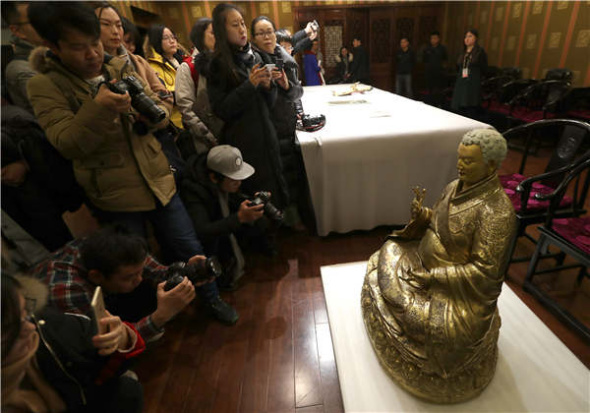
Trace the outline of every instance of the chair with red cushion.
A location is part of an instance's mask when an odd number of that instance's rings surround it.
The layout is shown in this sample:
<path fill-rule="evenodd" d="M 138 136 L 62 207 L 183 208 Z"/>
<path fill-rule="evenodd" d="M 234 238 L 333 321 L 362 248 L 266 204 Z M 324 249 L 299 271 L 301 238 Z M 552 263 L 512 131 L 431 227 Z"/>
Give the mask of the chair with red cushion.
<path fill-rule="evenodd" d="M 511 81 L 516 80 L 510 75 L 501 74 L 484 80 L 481 85 L 482 93 L 482 106 L 485 110 L 488 108 L 491 102 L 499 101 L 499 96 L 501 93 L 502 87 Z"/>
<path fill-rule="evenodd" d="M 500 69 L 499 73 L 491 77 L 486 78 L 481 84 L 482 94 L 482 107 L 486 110 L 491 102 L 499 101 L 501 97 L 506 98 L 503 88 L 510 82 L 521 79 L 522 72 L 520 68 L 512 67 L 508 67 Z"/>
<path fill-rule="evenodd" d="M 559 111 L 562 107 L 562 102 L 571 88 L 571 83 L 567 80 L 544 80 L 528 87 L 512 99 L 509 104 L 510 108 L 509 118 L 514 124 L 523 123 L 529 123 L 544 119 L 550 119 L 559 117 Z"/>
<path fill-rule="evenodd" d="M 483 95 L 482 100 L 482 105 L 486 110 L 491 124 L 500 130 L 504 130 L 508 128 L 509 124 L 508 117 L 511 111 L 511 103 L 514 98 L 525 89 L 538 81 L 531 79 L 512 79 L 507 75 L 503 74 L 502 76 L 494 80 L 497 86 L 496 90 L 491 90 Z"/>
<path fill-rule="evenodd" d="M 590 150 L 577 162 L 575 167 L 571 168 L 562 181 L 553 192 L 546 194 L 539 194 L 534 197 L 541 202 L 549 202 L 547 217 L 545 224 L 539 227 L 540 237 L 528 268 L 523 288 L 525 291 L 529 292 L 583 336 L 590 343 L 590 329 L 584 325 L 558 304 L 546 295 L 542 291 L 533 281 L 534 277 L 539 274 L 558 271 L 573 268 L 580 268 L 577 282 L 578 288 L 584 277 L 588 277 L 588 267 L 590 267 L 590 216 L 574 216 L 566 218 L 557 218 L 557 213 L 560 209 L 568 187 L 574 185 L 574 193 L 578 190 L 587 194 L 590 172 Z M 566 265 L 560 264 L 544 270 L 537 270 L 539 260 L 548 255 L 548 250 L 550 246 L 556 247 L 563 253 L 575 259 L 577 263 Z M 586 177 L 582 178 L 585 173 Z"/>
<path fill-rule="evenodd" d="M 524 150 L 521 164 L 518 173 L 500 176 L 500 180 L 508 196 L 512 202 L 518 220 L 517 235 L 511 247 L 511 262 L 519 262 L 528 261 L 531 257 L 512 257 L 518 238 L 524 237 L 536 244 L 536 240 L 532 236 L 526 233 L 526 228 L 532 224 L 539 224 L 545 221 L 548 213 L 549 202 L 536 199 L 537 194 L 545 194 L 552 193 L 562 180 L 567 172 L 579 161 L 583 146 L 590 142 L 590 123 L 567 119 L 557 119 L 555 120 L 544 120 L 519 126 L 504 132 L 503 136 L 509 141 L 520 138 L 524 143 Z M 529 153 L 529 149 L 535 140 L 555 136 L 559 137 L 558 143 L 547 165 L 543 174 L 531 177 L 525 177 L 524 172 Z M 584 211 L 584 201 L 588 190 L 587 186 L 582 192 L 576 193 L 575 197 L 565 196 L 561 199 L 555 214 L 557 218 L 580 216 Z"/>

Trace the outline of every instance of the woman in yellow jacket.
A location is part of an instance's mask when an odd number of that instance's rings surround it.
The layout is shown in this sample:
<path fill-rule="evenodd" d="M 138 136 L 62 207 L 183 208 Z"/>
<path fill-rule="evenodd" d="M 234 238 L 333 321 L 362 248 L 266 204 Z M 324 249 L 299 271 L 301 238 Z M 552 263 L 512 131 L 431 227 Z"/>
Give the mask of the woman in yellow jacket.
<path fill-rule="evenodd" d="M 145 47 L 145 55 L 150 65 L 155 71 L 159 78 L 170 92 L 174 93 L 175 89 L 175 81 L 177 68 L 183 62 L 184 48 L 180 45 L 174 32 L 164 25 L 152 25 L 148 31 Z M 181 114 L 175 103 L 170 119 L 178 128 L 183 129 Z"/>

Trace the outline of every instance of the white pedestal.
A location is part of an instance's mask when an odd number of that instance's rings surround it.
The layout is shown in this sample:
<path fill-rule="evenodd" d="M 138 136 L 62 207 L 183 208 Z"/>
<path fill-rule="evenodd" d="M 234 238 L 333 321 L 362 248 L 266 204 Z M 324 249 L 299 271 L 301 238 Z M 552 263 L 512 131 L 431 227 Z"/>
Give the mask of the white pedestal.
<path fill-rule="evenodd" d="M 499 357 L 496 374 L 490 384 L 478 398 L 465 403 L 450 405 L 436 405 L 421 401 L 398 387 L 383 370 L 373 350 L 363 322 L 360 303 L 360 294 L 366 270 L 366 262 L 361 262 L 322 267 L 321 271 L 344 407 L 347 412 L 590 412 L 590 372 L 508 287 L 504 286 L 498 305 L 502 321 L 499 343 Z"/>

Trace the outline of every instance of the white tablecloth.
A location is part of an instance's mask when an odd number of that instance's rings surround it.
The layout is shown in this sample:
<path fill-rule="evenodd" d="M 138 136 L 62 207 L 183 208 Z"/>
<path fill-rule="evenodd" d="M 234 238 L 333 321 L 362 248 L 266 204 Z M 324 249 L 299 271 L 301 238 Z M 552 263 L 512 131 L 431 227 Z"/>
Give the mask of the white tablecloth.
<path fill-rule="evenodd" d="M 430 205 L 435 202 L 446 184 L 456 178 L 456 151 L 461 138 L 466 131 L 490 126 L 416 101 L 377 89 L 366 93 L 343 97 L 333 97 L 332 90 L 345 90 L 350 84 L 317 87 L 306 87 L 302 101 L 306 114 L 326 114 L 327 122 L 325 128 L 312 133 L 298 132 L 318 228 L 318 234 L 323 236 L 332 231 L 343 232 L 359 229 L 368 230 L 380 225 L 405 224 L 410 216 L 410 203 L 413 198 L 412 187 L 418 185 L 428 189 L 425 204 Z"/>
<path fill-rule="evenodd" d="M 321 276 L 325 294 L 334 351 L 344 406 L 346 412 L 558 412 L 590 412 L 590 372 L 575 356 L 505 284 L 498 301 L 498 306 L 502 321 L 499 340 L 499 357 L 496 372 L 489 386 L 476 398 L 465 403 L 450 405 L 437 405 L 421 401 L 403 390 L 392 381 L 382 368 L 369 340 L 362 317 L 360 295 L 366 269 L 366 262 L 321 267 Z"/>

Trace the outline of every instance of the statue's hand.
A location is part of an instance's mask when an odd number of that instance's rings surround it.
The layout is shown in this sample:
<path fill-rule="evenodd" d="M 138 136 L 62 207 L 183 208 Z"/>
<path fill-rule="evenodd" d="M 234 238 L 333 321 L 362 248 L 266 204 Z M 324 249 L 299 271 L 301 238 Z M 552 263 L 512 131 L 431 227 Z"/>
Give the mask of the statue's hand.
<path fill-rule="evenodd" d="M 415 194 L 415 197 L 412 202 L 411 207 L 411 219 L 415 219 L 419 216 L 422 211 L 422 207 L 426 191 L 426 189 L 421 188 L 417 186 L 412 189 Z"/>
<path fill-rule="evenodd" d="M 422 203 L 415 199 L 412 201 L 411 208 L 411 219 L 415 220 L 420 214 L 422 211 Z"/>

